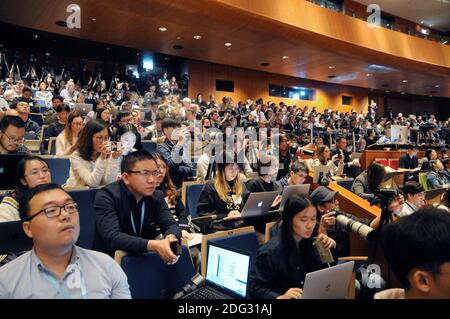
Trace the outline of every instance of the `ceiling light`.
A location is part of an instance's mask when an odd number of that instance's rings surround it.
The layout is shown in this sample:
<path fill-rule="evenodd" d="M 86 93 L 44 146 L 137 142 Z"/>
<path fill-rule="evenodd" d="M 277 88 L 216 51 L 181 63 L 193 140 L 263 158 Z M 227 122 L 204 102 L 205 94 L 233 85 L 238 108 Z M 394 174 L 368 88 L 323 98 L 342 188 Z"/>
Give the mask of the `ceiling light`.
<path fill-rule="evenodd" d="M 192 37 L 196 40 L 198 40 L 202 39 L 202 36 L 198 35 L 194 35 L 194 37 Z"/>
<path fill-rule="evenodd" d="M 167 28 L 165 27 L 159 27 L 158 30 L 162 32 L 168 31 L 167 30 Z"/>
<path fill-rule="evenodd" d="M 384 92 L 389 93 L 391 92 L 388 90 Z"/>
<path fill-rule="evenodd" d="M 423 20 L 419 23 L 424 24 L 426 22 Z"/>
<path fill-rule="evenodd" d="M 402 95 L 406 94 L 404 93 L 406 92 L 401 92 Z"/>
<path fill-rule="evenodd" d="M 368 77 L 370 77 L 374 75 L 369 73 L 365 75 Z"/>
<path fill-rule="evenodd" d="M 445 41 L 441 43 L 444 44 L 444 45 L 448 43 L 448 40 Z"/>
<path fill-rule="evenodd" d="M 442 85 L 438 84 L 434 86 L 436 87 L 437 88 L 438 88 Z"/>
<path fill-rule="evenodd" d="M 405 79 L 406 80 L 401 81 L 404 83 L 407 83 L 409 81 Z"/>
<path fill-rule="evenodd" d="M 96 18 L 92 18 L 92 20 L 91 18 L 92 22 L 96 22 Z"/>
<path fill-rule="evenodd" d="M 264 62 L 260 64 L 261 66 L 266 67 L 270 65 L 270 63 Z"/>
<path fill-rule="evenodd" d="M 233 44 L 228 42 L 224 44 L 226 47 L 231 47 L 232 45 Z"/>
<path fill-rule="evenodd" d="M 288 59 L 290 57 L 286 56 L 283 56 L 282 59 Z"/>
<path fill-rule="evenodd" d="M 336 66 L 333 65 L 329 66 L 329 69 L 335 69 L 335 67 Z"/>
<path fill-rule="evenodd" d="M 38 36 L 40 35 L 36 34 L 35 33 L 34 38 L 38 39 L 40 37 Z"/>

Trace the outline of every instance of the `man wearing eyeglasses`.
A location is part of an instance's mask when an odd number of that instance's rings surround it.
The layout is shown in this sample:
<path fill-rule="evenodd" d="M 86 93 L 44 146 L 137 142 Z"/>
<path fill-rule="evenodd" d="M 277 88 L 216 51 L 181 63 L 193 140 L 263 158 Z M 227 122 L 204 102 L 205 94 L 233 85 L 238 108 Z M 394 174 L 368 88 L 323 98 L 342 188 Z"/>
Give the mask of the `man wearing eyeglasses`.
<path fill-rule="evenodd" d="M 73 200 L 61 187 L 55 184 L 42 184 L 31 190 L 28 197 L 20 207 L 20 213 L 25 234 L 33 240 L 33 249 L 0 268 L 0 299 L 127 299 L 131 298 L 126 276 L 120 267 L 107 255 L 78 247 L 75 244 L 79 236 L 80 228 L 77 204 Z"/>
<path fill-rule="evenodd" d="M 113 256 L 116 250 L 122 250 L 136 255 L 151 251 L 156 251 L 165 263 L 173 263 L 177 256 L 171 251 L 171 244 L 175 245 L 180 241 L 181 231 L 177 223 L 173 218 L 161 191 L 155 190 L 159 172 L 156 160 L 151 154 L 145 151 L 136 151 L 125 156 L 121 165 L 121 180 L 108 185 L 97 192 L 94 204 L 94 209 L 96 224 L 96 239 L 94 248 Z M 156 240 L 158 226 L 164 236 L 164 240 Z"/>
<path fill-rule="evenodd" d="M 28 154 L 31 152 L 23 145 L 25 133 L 25 124 L 21 118 L 17 116 L 8 115 L 3 118 L 0 122 L 0 154 L 12 154 L 23 153 Z"/>

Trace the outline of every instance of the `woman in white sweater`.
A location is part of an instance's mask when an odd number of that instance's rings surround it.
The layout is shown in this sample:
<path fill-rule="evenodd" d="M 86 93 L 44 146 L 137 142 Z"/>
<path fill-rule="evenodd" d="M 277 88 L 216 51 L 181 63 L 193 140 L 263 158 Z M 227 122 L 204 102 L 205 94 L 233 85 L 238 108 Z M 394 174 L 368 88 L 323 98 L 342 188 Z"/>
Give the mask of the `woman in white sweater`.
<path fill-rule="evenodd" d="M 68 116 L 68 121 L 63 131 L 57 136 L 56 143 L 56 156 L 59 157 L 66 156 L 70 154 L 71 149 L 76 143 L 78 139 L 79 134 L 83 127 L 83 119 L 81 115 L 77 112 L 73 112 Z"/>
<path fill-rule="evenodd" d="M 342 157 L 341 159 L 339 154 L 337 154 L 332 157 L 331 156 L 330 150 L 328 146 L 319 146 L 316 151 L 317 155 L 316 159 L 311 162 L 311 167 L 314 172 L 316 169 L 323 173 L 324 177 L 328 177 L 324 175 L 334 176 L 335 175 L 343 175 L 344 163 Z M 337 160 L 338 165 L 334 164 Z"/>
<path fill-rule="evenodd" d="M 72 147 L 70 159 L 71 164 L 70 175 L 65 185 L 66 187 L 87 186 L 93 188 L 109 184 L 115 181 L 120 171 L 120 162 L 121 150 L 116 150 L 112 149 L 109 135 L 105 123 L 98 120 L 91 120 L 84 127 L 76 144 Z"/>

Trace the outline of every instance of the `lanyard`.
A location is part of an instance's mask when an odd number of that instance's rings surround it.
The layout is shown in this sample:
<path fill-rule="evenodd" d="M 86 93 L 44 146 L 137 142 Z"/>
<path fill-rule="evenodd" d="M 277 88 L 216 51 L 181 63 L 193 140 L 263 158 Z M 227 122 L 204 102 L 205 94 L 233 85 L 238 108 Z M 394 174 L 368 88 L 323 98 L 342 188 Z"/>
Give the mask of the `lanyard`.
<path fill-rule="evenodd" d="M 131 222 L 135 237 L 136 236 L 137 236 L 141 237 L 143 225 L 145 210 L 145 201 L 142 205 L 141 212 L 141 220 L 139 234 L 137 232 L 136 227 L 133 216 L 133 212 L 131 211 L 130 210 L 131 216 Z"/>
<path fill-rule="evenodd" d="M 44 269 L 43 272 L 44 277 L 58 292 L 64 299 L 72 299 L 71 295 L 70 294 L 65 288 L 61 286 L 58 280 L 48 273 L 48 271 Z M 81 298 L 86 300 L 87 296 L 87 291 L 86 286 L 83 275 L 82 269 L 80 264 L 78 260 L 76 263 L 77 269 L 79 271 L 80 279 Z"/>

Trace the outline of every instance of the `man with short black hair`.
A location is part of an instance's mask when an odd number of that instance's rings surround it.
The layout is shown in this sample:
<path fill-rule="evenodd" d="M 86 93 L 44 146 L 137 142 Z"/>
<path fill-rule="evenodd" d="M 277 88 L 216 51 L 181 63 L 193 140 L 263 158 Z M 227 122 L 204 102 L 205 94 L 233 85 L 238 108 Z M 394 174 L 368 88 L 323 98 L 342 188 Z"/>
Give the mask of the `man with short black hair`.
<path fill-rule="evenodd" d="M 167 263 L 173 262 L 176 257 L 171 249 L 171 244 L 179 241 L 181 237 L 181 231 L 168 208 L 163 192 L 156 189 L 156 182 L 159 172 L 156 160 L 151 154 L 145 151 L 137 151 L 129 154 L 123 159 L 121 166 L 121 180 L 108 185 L 97 192 L 94 204 L 96 227 L 96 235 L 95 248 L 111 255 L 117 250 L 123 250 L 131 254 L 140 254 L 150 251 L 155 251 Z M 164 235 L 164 240 L 154 240 L 157 236 L 157 227 L 159 227 Z"/>
<path fill-rule="evenodd" d="M 194 176 L 195 172 L 194 165 L 191 163 L 183 160 L 183 147 L 190 139 L 190 132 L 186 129 L 181 129 L 181 123 L 178 121 L 171 118 L 165 118 L 162 122 L 161 126 L 166 138 L 164 142 L 157 144 L 157 152 L 161 154 L 167 162 L 170 169 L 172 179 L 175 185 L 180 189 L 184 179 Z"/>
<path fill-rule="evenodd" d="M 54 96 L 52 99 L 52 106 L 44 115 L 44 124 L 47 125 L 51 124 L 52 123 L 57 120 L 57 114 L 56 110 L 58 107 L 63 105 L 63 98 L 60 96 Z"/>
<path fill-rule="evenodd" d="M 402 189 L 405 200 L 403 207 L 401 211 L 398 215 L 398 217 L 404 217 L 410 215 L 414 213 L 421 208 L 425 206 L 425 195 L 423 187 L 418 183 L 414 181 L 409 181 L 404 184 Z"/>
<path fill-rule="evenodd" d="M 0 299 L 71 299 L 75 298 L 90 299 L 127 299 L 131 298 L 126 275 L 117 263 L 107 255 L 76 246 L 80 231 L 78 207 L 72 198 L 59 186 L 55 184 L 43 184 L 32 189 L 20 207 L 20 214 L 25 234 L 33 240 L 33 249 L 0 268 Z"/>
<path fill-rule="evenodd" d="M 416 169 L 419 165 L 418 157 L 417 156 L 418 150 L 417 146 L 413 145 L 409 145 L 407 153 L 400 156 L 399 163 L 399 168 L 410 169 Z"/>
<path fill-rule="evenodd" d="M 339 154 L 342 158 L 344 162 L 344 172 L 347 176 L 355 178 L 361 173 L 359 160 L 357 159 L 351 160 L 350 154 L 347 150 L 347 141 L 345 137 L 340 136 L 336 138 L 336 146 L 330 149 L 331 155 L 332 156 Z M 335 162 L 337 167 L 338 161 Z"/>
<path fill-rule="evenodd" d="M 390 267 L 402 285 L 404 289 L 389 289 L 376 294 L 374 299 L 450 299 L 450 214 L 438 208 L 425 208 L 386 226 L 381 236 L 381 244 L 384 255 Z"/>
<path fill-rule="evenodd" d="M 29 116 L 30 114 L 30 107 L 28 103 L 21 101 L 19 102 L 18 102 L 15 108 L 18 113 L 20 118 L 22 119 L 25 124 L 25 133 L 30 132 L 34 133 L 34 137 L 35 141 L 40 139 L 40 134 L 41 128 L 35 121 L 31 120 Z M 27 139 L 31 139 L 30 137 Z"/>
<path fill-rule="evenodd" d="M 13 116 L 7 115 L 0 122 L 0 154 L 5 154 L 30 153 L 30 151 L 23 145 L 25 133 L 25 124 L 21 118 L 17 116 Z"/>

